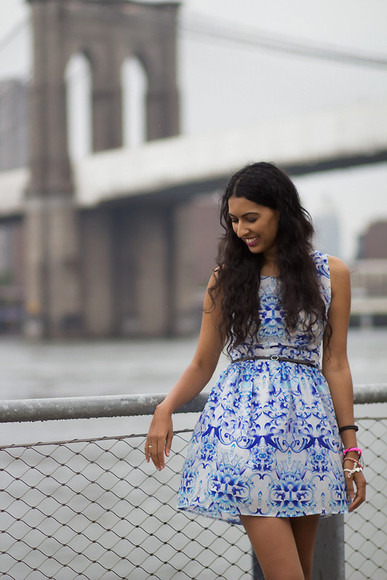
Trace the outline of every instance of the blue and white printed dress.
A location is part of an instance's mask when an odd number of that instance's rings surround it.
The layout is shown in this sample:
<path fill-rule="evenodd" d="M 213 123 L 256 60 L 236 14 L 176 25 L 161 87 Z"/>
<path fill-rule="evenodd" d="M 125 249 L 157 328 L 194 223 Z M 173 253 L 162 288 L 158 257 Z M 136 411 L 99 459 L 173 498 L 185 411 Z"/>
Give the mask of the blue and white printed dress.
<path fill-rule="evenodd" d="M 316 367 L 276 360 L 251 360 L 230 363 L 220 376 L 194 429 L 184 466 L 178 498 L 178 508 L 234 523 L 241 523 L 238 514 L 277 517 L 292 517 L 316 514 L 334 514 L 347 512 L 348 503 L 341 460 L 341 441 L 328 385 L 319 368 L 321 344 L 324 330 L 322 321 L 316 323 L 312 342 L 303 328 L 301 317 L 297 330 L 291 333 L 287 332 L 278 292 L 278 278 L 262 277 L 260 287 L 260 310 L 261 324 L 257 340 L 247 340 L 230 354 L 232 360 L 248 356 L 278 356 L 314 362 Z M 328 311 L 331 295 L 328 256 L 315 251 L 314 258 L 321 286 L 322 296 Z"/>

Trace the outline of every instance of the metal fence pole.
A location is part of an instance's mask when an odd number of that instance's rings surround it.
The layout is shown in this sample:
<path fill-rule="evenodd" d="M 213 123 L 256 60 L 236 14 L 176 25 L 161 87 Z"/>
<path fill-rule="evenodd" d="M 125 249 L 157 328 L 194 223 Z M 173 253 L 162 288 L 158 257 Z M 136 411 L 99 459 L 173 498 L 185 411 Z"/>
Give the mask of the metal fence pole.
<path fill-rule="evenodd" d="M 313 567 L 313 580 L 345 580 L 345 574 L 344 536 L 344 515 L 337 515 L 320 518 L 316 542 Z"/>
<path fill-rule="evenodd" d="M 257 559 L 254 552 L 252 552 L 252 576 L 253 580 L 264 580 L 264 576 L 262 572 L 261 568 Z"/>

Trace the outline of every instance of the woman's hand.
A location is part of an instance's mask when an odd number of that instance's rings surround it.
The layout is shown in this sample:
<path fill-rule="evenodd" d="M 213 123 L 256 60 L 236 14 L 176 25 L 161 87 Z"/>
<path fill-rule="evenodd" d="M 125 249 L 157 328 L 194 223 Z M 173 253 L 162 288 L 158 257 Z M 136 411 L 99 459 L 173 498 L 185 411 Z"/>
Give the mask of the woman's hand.
<path fill-rule="evenodd" d="M 169 457 L 173 435 L 172 413 L 161 404 L 156 407 L 156 408 L 148 433 L 145 443 L 145 454 L 147 463 L 152 460 L 156 468 L 161 471 L 165 466 L 165 456 Z"/>
<path fill-rule="evenodd" d="M 165 468 L 165 456 L 169 457 L 173 435 L 172 413 L 196 397 L 202 390 L 211 378 L 216 368 L 224 343 L 224 339 L 219 330 L 221 315 L 221 301 L 218 296 L 214 303 L 210 295 L 210 290 L 216 282 L 216 273 L 213 273 L 209 281 L 203 304 L 202 324 L 197 348 L 193 359 L 162 403 L 157 406 L 149 429 L 145 444 L 145 455 L 148 463 L 151 459 L 158 470 Z"/>
<path fill-rule="evenodd" d="M 349 508 L 349 512 L 351 512 L 358 508 L 365 500 L 366 496 L 366 481 L 363 472 L 361 471 L 356 472 L 348 477 L 348 472 L 344 472 L 347 491 L 348 495 L 351 501 Z M 353 469 L 354 463 L 349 460 L 345 462 L 345 467 Z"/>

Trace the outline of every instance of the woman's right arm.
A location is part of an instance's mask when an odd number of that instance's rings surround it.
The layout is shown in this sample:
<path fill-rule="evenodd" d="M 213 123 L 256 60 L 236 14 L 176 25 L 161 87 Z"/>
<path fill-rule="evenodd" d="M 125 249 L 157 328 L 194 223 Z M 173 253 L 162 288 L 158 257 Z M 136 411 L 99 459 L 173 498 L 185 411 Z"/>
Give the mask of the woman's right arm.
<path fill-rule="evenodd" d="M 165 467 L 165 455 L 169 456 L 173 436 L 172 413 L 198 395 L 211 378 L 216 368 L 224 343 L 219 331 L 220 313 L 220 300 L 218 299 L 213 307 L 209 292 L 215 281 L 215 274 L 213 274 L 208 285 L 204 300 L 201 330 L 196 351 L 191 362 L 162 403 L 157 406 L 150 426 L 145 444 L 145 452 L 147 463 L 151 458 L 158 471 Z"/>

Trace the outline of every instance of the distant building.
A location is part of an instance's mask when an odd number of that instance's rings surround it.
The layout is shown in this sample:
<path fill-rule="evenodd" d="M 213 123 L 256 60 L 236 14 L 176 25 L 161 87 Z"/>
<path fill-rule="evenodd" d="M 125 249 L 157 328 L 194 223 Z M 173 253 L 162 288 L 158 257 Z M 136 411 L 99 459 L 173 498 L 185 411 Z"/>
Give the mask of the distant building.
<path fill-rule="evenodd" d="M 387 326 L 387 259 L 365 259 L 363 260 L 358 260 L 352 264 L 351 269 L 352 300 L 351 311 L 351 323 L 354 327 L 358 325 L 367 327 L 376 326 Z"/>
<path fill-rule="evenodd" d="M 27 166 L 27 83 L 21 80 L 13 79 L 11 80 L 0 81 L 0 171 L 6 171 Z"/>
<path fill-rule="evenodd" d="M 313 223 L 315 230 L 314 244 L 315 248 L 330 255 L 341 257 L 340 228 L 340 220 L 335 206 L 331 199 L 327 197 L 324 202 L 324 206 L 316 216 L 313 216 Z"/>
<path fill-rule="evenodd" d="M 375 297 L 387 297 L 387 260 L 376 259 L 374 260 L 369 259 L 367 260 L 359 260 L 353 263 L 351 267 L 351 272 L 352 292 L 354 297 L 362 296 Z"/>
<path fill-rule="evenodd" d="M 358 258 L 361 259 L 387 259 L 387 221 L 378 221 L 371 224 L 363 235 L 359 237 Z"/>
<path fill-rule="evenodd" d="M 21 220 L 12 220 L 1 224 L 0 231 L 0 332 L 20 330 L 22 325 L 23 317 L 23 306 L 25 277 L 24 270 L 24 235 Z"/>
<path fill-rule="evenodd" d="M 199 196 L 192 202 L 189 207 L 191 238 L 191 262 L 193 265 L 192 277 L 195 284 L 199 286 L 206 286 L 209 278 L 216 264 L 215 260 L 217 253 L 218 243 L 223 233 L 220 223 L 219 216 L 219 204 L 215 194 Z"/>

